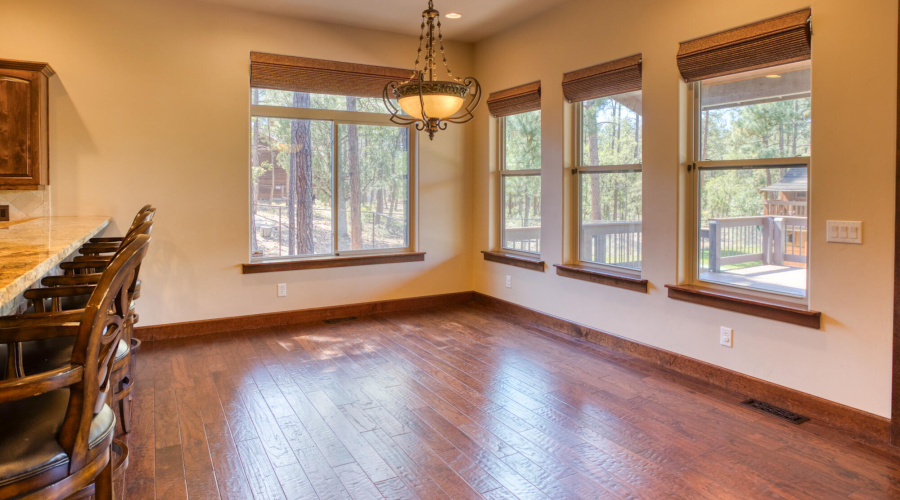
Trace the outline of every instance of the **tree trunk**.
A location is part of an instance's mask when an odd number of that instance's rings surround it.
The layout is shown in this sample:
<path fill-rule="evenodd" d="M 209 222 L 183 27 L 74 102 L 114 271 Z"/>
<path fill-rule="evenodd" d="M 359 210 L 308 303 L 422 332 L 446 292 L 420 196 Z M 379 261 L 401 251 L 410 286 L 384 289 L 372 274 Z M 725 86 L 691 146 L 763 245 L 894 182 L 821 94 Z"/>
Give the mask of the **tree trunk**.
<path fill-rule="evenodd" d="M 635 125 L 634 137 L 635 141 L 634 158 L 640 158 L 642 152 L 640 146 L 641 120 L 641 115 L 636 114 Z"/>
<path fill-rule="evenodd" d="M 708 160 L 708 148 L 709 116 L 709 109 L 703 112 L 705 118 L 703 121 L 703 125 L 704 131 L 701 139 L 702 145 L 699 160 Z"/>
<path fill-rule="evenodd" d="M 593 111 L 585 123 L 588 134 L 588 149 L 590 166 L 597 166 L 599 162 L 598 137 L 598 129 L 596 116 L 595 105 L 593 105 L 589 108 Z M 590 190 L 591 196 L 590 200 L 591 216 L 592 221 L 600 220 L 601 216 L 600 203 L 600 183 L 599 174 L 589 174 L 591 186 Z"/>
<path fill-rule="evenodd" d="M 380 187 L 375 191 L 376 205 L 375 224 L 377 225 L 381 223 L 381 216 L 384 209 L 384 189 Z"/>
<path fill-rule="evenodd" d="M 313 203 L 314 199 L 311 145 L 311 124 L 309 120 L 291 120 L 290 180 L 288 205 L 289 219 L 290 251 L 292 255 L 314 254 L 314 226 Z M 293 107 L 308 108 L 310 104 L 310 98 L 309 94 L 297 92 L 293 96 Z"/>
<path fill-rule="evenodd" d="M 389 216 L 393 216 L 397 200 L 396 197 L 396 180 L 392 178 L 391 181 L 391 186 L 389 198 Z"/>
<path fill-rule="evenodd" d="M 359 149 L 358 130 L 356 125 L 348 125 L 348 170 L 350 193 L 349 192 L 350 214 L 351 250 L 359 250 L 363 248 L 362 236 L 361 197 L 361 185 L 359 165 Z M 356 97 L 348 96 L 346 98 L 348 111 L 357 111 Z"/>

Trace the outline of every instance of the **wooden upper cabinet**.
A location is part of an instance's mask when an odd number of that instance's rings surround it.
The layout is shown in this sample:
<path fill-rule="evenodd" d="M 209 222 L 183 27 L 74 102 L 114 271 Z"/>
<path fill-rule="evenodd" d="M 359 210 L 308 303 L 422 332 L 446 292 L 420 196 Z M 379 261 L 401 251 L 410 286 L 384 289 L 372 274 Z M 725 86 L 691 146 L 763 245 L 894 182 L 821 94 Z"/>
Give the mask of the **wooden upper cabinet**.
<path fill-rule="evenodd" d="M 41 185 L 49 184 L 48 98 L 49 94 L 48 88 L 49 78 L 55 73 L 47 63 L 6 60 L 0 60 L 0 189 L 33 189 Z"/>

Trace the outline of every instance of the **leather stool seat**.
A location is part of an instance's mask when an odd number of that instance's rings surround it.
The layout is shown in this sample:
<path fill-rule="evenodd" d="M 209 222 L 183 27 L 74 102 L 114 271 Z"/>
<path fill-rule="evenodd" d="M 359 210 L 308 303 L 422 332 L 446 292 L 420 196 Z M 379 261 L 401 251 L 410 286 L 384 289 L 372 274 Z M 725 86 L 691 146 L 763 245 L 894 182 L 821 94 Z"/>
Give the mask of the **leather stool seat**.
<path fill-rule="evenodd" d="M 0 457 L 0 486 L 18 481 L 58 468 L 62 477 L 67 476 L 69 458 L 57 440 L 67 409 L 69 398 L 69 389 L 59 389 L 38 396 L 0 405 Z M 115 414 L 107 404 L 92 420 L 89 433 L 89 446 L 93 448 L 109 436 L 114 430 L 116 421 Z M 40 416 L 40 418 L 29 418 L 33 416 Z"/>

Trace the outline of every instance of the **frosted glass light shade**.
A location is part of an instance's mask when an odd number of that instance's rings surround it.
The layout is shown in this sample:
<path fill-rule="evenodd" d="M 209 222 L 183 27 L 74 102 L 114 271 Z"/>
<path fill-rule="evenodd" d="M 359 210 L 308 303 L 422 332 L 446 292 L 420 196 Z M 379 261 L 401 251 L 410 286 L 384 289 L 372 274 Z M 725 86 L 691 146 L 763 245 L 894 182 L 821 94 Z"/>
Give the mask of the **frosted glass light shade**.
<path fill-rule="evenodd" d="M 398 103 L 405 113 L 418 119 L 423 119 L 422 108 L 422 103 L 424 103 L 425 114 L 430 118 L 444 119 L 456 113 L 463 105 L 464 99 L 456 95 L 423 95 L 420 101 L 420 96 L 416 94 L 398 99 Z"/>
<path fill-rule="evenodd" d="M 452 116 L 462 108 L 468 91 L 467 86 L 463 83 L 451 81 L 428 81 L 417 79 L 400 85 L 393 89 L 393 94 L 402 110 L 412 118 L 423 120 L 422 108 L 424 103 L 425 115 L 430 119 L 437 119 L 442 120 Z"/>

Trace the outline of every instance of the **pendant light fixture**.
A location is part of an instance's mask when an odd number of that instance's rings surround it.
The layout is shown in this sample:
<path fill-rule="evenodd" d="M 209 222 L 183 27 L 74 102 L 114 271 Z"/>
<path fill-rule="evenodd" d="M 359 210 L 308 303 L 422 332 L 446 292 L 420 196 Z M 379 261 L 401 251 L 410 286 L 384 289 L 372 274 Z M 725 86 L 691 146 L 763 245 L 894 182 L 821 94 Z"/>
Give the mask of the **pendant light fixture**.
<path fill-rule="evenodd" d="M 440 14 L 433 6 L 433 0 L 428 0 L 428 7 L 422 14 L 421 32 L 414 73 L 410 79 L 402 82 L 392 81 L 387 84 L 383 92 L 383 99 L 394 123 L 405 125 L 415 124 L 417 130 L 427 130 L 431 140 L 438 130 L 445 130 L 448 123 L 465 123 L 475 117 L 472 113 L 481 100 L 481 88 L 477 80 L 471 76 L 463 79 L 453 77 L 446 58 L 441 30 Z M 446 75 L 446 80 L 438 80 L 436 75 L 435 44 L 439 46 Z M 421 71 L 419 67 L 424 47 L 424 63 Z M 399 110 L 391 100 L 396 98 Z"/>

